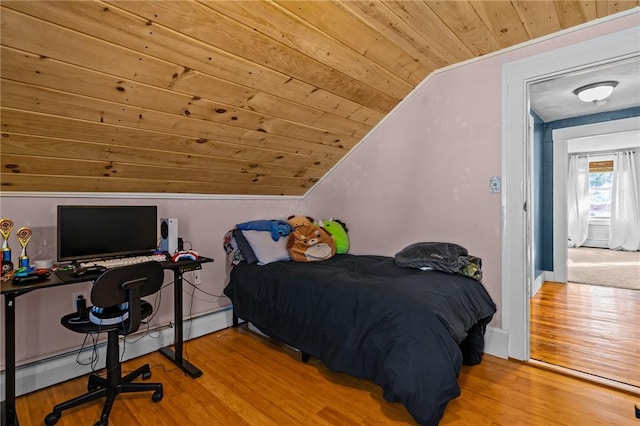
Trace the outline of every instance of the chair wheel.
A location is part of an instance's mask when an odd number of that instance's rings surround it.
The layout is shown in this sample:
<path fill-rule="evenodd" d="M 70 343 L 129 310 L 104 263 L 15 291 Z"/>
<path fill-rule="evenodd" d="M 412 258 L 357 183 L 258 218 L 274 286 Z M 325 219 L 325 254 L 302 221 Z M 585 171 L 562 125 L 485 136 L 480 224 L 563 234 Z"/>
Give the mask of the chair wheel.
<path fill-rule="evenodd" d="M 142 379 L 145 380 L 147 380 L 151 378 L 151 372 L 149 371 L 145 371 L 142 375 Z"/>
<path fill-rule="evenodd" d="M 155 402 L 159 402 L 162 400 L 163 396 L 163 392 L 161 391 L 155 391 L 152 396 L 152 400 Z"/>
<path fill-rule="evenodd" d="M 60 414 L 57 414 L 52 412 L 46 416 L 44 421 L 47 426 L 51 426 L 56 424 L 60 418 Z"/>

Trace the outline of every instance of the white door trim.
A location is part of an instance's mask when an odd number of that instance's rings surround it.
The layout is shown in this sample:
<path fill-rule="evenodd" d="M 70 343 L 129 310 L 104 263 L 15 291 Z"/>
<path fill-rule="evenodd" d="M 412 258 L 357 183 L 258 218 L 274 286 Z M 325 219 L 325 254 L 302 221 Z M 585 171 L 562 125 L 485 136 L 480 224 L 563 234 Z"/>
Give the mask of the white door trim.
<path fill-rule="evenodd" d="M 640 28 L 635 27 L 610 34 L 503 65 L 502 106 L 502 167 L 503 181 L 502 204 L 503 219 L 502 228 L 502 326 L 508 333 L 509 356 L 521 360 L 529 360 L 529 297 L 528 290 L 531 286 L 531 267 L 528 263 L 530 242 L 525 240 L 529 234 L 530 212 L 525 213 L 523 207 L 528 198 L 529 177 L 526 172 L 528 159 L 526 149 L 528 145 L 527 118 L 529 114 L 528 84 L 562 74 L 637 55 L 640 51 Z"/>

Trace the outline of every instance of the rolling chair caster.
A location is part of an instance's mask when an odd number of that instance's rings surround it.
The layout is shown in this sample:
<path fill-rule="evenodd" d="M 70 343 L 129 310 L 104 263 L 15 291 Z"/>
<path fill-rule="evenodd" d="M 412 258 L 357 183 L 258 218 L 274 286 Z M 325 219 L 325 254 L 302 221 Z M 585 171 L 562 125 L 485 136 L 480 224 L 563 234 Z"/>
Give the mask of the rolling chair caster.
<path fill-rule="evenodd" d="M 45 417 L 45 422 L 46 426 L 52 426 L 56 424 L 60 418 L 61 416 L 61 414 L 57 414 L 53 412 L 52 412 Z"/>

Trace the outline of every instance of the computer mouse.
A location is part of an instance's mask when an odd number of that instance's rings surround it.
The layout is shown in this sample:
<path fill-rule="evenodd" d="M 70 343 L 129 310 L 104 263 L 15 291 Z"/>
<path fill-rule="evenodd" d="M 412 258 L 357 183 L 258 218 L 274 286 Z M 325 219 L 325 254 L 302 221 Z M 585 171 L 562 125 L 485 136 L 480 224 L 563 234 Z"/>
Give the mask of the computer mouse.
<path fill-rule="evenodd" d="M 94 265 L 95 266 L 90 266 L 77 268 L 74 272 L 74 275 L 78 277 L 83 277 L 89 275 L 97 275 L 102 273 L 106 271 L 108 269 L 104 266 Z"/>

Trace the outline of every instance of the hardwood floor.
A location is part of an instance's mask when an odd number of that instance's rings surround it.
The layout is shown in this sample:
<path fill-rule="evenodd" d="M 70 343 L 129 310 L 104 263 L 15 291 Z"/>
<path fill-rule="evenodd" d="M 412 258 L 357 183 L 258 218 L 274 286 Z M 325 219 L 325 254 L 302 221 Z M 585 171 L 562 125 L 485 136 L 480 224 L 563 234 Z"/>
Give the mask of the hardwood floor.
<path fill-rule="evenodd" d="M 164 383 L 165 395 L 161 402 L 154 404 L 148 394 L 119 395 L 108 423 L 113 426 L 150 425 L 404 425 L 415 423 L 401 404 L 383 401 L 381 388 L 369 381 L 331 372 L 315 358 L 307 364 L 300 362 L 299 353 L 240 328 L 225 330 L 188 342 L 186 347 L 189 360 L 203 370 L 203 377 L 192 379 L 176 368 L 157 352 L 125 363 L 123 370 L 129 371 L 146 362 L 151 365 L 154 380 Z M 523 363 L 486 356 L 480 365 L 463 368 L 459 379 L 462 389 L 462 395 L 449 403 L 441 425 L 638 425 L 640 421 L 634 419 L 634 403 L 640 403 L 640 397 L 533 367 Z M 84 392 L 86 388 L 86 376 L 17 398 L 18 412 L 22 426 L 40 425 L 54 404 Z M 63 413 L 59 426 L 93 424 L 100 414 L 101 402 L 97 402 Z"/>
<path fill-rule="evenodd" d="M 640 393 L 640 291 L 571 283 L 557 283 L 545 282 L 530 304 L 531 319 L 530 326 L 531 358 L 537 360 L 638 387 Z"/>

